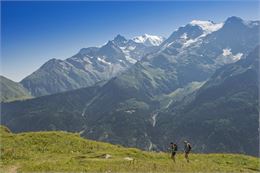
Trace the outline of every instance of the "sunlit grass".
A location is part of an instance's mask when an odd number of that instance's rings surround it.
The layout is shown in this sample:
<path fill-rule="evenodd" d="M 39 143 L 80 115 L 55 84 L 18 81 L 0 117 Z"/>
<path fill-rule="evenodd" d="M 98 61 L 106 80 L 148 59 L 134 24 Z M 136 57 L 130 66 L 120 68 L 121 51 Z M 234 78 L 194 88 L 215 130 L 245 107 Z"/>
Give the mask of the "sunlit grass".
<path fill-rule="evenodd" d="M 6 127 L 0 127 L 1 143 L 1 168 L 3 172 L 13 172 L 13 170 L 20 172 L 259 172 L 259 159 L 254 157 L 242 155 L 228 154 L 190 154 L 190 163 L 186 163 L 182 153 L 178 153 L 175 164 L 170 158 L 168 153 L 164 153 L 145 152 L 134 148 L 126 148 L 119 146 L 106 143 L 98 142 L 81 138 L 78 134 L 74 134 L 65 132 L 34 132 L 14 134 L 10 133 Z M 104 157 L 109 154 L 111 157 L 107 159 Z M 131 158 L 130 160 L 125 158 Z"/>

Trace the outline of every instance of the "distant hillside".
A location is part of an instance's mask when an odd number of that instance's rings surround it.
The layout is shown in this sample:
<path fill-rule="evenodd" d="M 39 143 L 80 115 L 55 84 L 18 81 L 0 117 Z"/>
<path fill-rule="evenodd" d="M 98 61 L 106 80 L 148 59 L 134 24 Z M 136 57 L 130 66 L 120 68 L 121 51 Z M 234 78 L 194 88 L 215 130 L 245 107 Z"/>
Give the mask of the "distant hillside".
<path fill-rule="evenodd" d="M 25 99 L 32 98 L 31 94 L 20 84 L 13 81 L 3 76 L 0 76 L 0 90 L 1 98 L 0 102 L 7 102 L 16 100 L 20 100 Z"/>
<path fill-rule="evenodd" d="M 6 127 L 0 126 L 1 147 L 1 162 L 0 167 L 3 172 L 11 173 L 16 172 L 152 172 L 236 172 L 256 172 L 260 171 L 258 166 L 259 162 L 259 159 L 254 157 L 242 155 L 220 154 L 191 154 L 189 164 L 186 163 L 182 154 L 181 153 L 177 155 L 177 162 L 174 164 L 172 160 L 169 158 L 169 154 L 163 153 L 146 152 L 132 148 L 126 148 L 116 145 L 88 140 L 82 138 L 77 134 L 53 131 L 47 132 L 36 132 L 13 134 Z"/>

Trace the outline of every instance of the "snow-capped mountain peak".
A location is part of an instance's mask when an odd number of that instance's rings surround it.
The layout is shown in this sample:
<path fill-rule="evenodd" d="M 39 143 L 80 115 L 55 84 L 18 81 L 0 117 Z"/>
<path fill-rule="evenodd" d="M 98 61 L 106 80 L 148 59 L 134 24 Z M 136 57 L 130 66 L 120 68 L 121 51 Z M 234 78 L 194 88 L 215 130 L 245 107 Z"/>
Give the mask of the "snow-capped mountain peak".
<path fill-rule="evenodd" d="M 223 27 L 223 23 L 215 23 L 211 21 L 194 20 L 193 20 L 190 23 L 190 25 L 194 26 L 196 25 L 200 27 L 205 33 L 203 34 L 208 34 L 212 32 L 214 32 L 218 30 Z"/>
<path fill-rule="evenodd" d="M 151 35 L 147 34 L 145 34 L 141 36 L 137 36 L 133 38 L 133 42 L 134 41 L 137 43 L 142 43 L 147 46 L 159 46 L 164 40 L 164 38 L 160 36 Z"/>

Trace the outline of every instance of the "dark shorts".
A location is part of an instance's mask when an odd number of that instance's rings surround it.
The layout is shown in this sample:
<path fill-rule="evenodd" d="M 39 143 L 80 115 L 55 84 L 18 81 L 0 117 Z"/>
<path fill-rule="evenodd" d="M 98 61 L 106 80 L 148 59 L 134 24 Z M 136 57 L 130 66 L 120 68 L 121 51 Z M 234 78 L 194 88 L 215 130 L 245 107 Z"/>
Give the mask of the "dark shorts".
<path fill-rule="evenodd" d="M 176 155 L 176 152 L 172 152 L 171 155 L 172 157 Z"/>

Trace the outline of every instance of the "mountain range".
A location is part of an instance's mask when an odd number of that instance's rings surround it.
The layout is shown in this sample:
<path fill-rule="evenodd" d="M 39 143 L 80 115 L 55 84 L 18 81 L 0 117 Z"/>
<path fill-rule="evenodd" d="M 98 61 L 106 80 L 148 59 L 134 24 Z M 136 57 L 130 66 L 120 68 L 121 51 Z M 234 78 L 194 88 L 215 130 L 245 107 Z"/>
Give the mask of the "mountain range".
<path fill-rule="evenodd" d="M 257 155 L 259 141 L 258 128 L 258 117 L 259 61 L 259 21 L 245 21 L 237 17 L 231 17 L 222 23 L 215 23 L 211 21 L 204 21 L 194 20 L 188 24 L 179 28 L 160 44 L 155 40 L 152 47 L 144 41 L 147 35 L 129 41 L 119 35 L 100 48 L 90 48 L 82 49 L 77 55 L 65 60 L 51 60 L 21 82 L 36 98 L 23 101 L 17 101 L 9 103 L 2 103 L 2 123 L 15 132 L 49 130 L 63 130 L 75 132 L 80 132 L 81 136 L 102 141 L 150 150 L 165 150 L 171 140 L 179 143 L 185 139 L 192 143 L 194 151 L 201 152 L 231 152 Z M 135 49 L 131 49 L 134 44 Z"/>
<path fill-rule="evenodd" d="M 98 82 L 110 79 L 130 67 L 142 57 L 146 54 L 152 52 L 156 48 L 158 44 L 162 42 L 164 38 L 144 34 L 146 35 L 127 40 L 124 36 L 118 35 L 111 41 L 109 41 L 104 45 L 100 47 L 91 47 L 82 49 L 75 55 L 65 60 L 53 59 L 50 60 L 43 65 L 36 71 L 22 80 L 21 83 L 24 87 L 30 91 L 32 95 L 37 96 L 47 95 L 93 85 Z"/>

